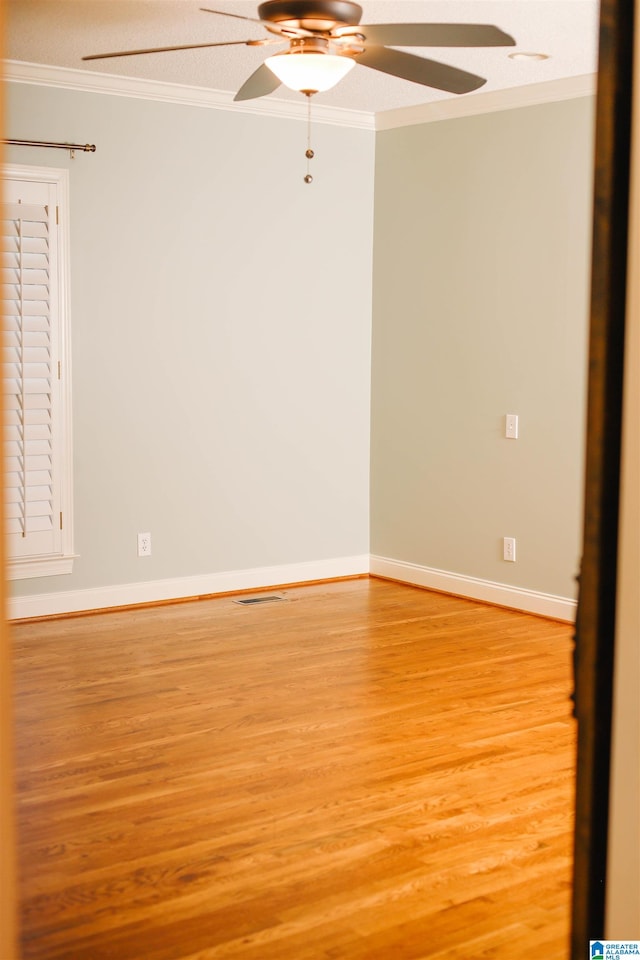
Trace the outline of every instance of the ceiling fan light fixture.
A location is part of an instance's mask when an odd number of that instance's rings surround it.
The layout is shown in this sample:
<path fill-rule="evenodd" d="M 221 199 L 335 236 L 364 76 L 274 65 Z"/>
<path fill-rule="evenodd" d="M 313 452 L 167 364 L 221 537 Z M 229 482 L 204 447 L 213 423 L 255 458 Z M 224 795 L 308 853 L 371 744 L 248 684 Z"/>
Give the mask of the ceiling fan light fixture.
<path fill-rule="evenodd" d="M 299 52 L 291 50 L 267 58 L 265 64 L 280 80 L 285 85 L 295 91 L 308 94 L 329 90 L 342 80 L 355 65 L 355 61 L 351 57 L 315 52 Z"/>

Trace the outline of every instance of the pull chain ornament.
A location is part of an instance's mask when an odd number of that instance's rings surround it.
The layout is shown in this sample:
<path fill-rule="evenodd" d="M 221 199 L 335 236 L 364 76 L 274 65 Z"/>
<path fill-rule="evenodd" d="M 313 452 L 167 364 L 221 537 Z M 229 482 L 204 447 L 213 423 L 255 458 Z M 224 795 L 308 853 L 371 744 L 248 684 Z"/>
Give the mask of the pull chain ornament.
<path fill-rule="evenodd" d="M 311 184 L 313 181 L 313 177 L 310 172 L 310 166 L 309 162 L 314 156 L 314 152 L 311 146 L 311 92 L 306 92 L 308 106 L 307 115 L 307 148 L 305 152 L 305 156 L 307 160 L 307 171 L 303 181 L 307 184 Z"/>

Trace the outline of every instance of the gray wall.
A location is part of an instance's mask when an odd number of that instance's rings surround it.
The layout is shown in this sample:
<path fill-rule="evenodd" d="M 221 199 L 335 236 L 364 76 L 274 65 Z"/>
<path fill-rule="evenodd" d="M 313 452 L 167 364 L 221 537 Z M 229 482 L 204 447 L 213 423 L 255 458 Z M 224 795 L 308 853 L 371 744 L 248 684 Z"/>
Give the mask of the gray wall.
<path fill-rule="evenodd" d="M 314 185 L 304 185 L 306 130 L 304 122 L 13 83 L 7 86 L 7 129 L 12 138 L 97 143 L 97 153 L 70 160 L 65 152 L 12 148 L 6 160 L 71 170 L 71 268 L 76 548 L 79 555 L 72 575 L 13 582 L 13 595 L 36 594 L 367 554 L 369 546 L 369 410 L 374 133 L 316 124 Z M 151 531 L 152 557 L 136 558 L 136 533 Z"/>
<path fill-rule="evenodd" d="M 20 596 L 352 556 L 369 552 L 380 556 L 560 596 L 574 596 L 580 537 L 591 202 L 592 98 L 384 131 L 375 138 L 370 131 L 316 125 L 315 183 L 303 184 L 305 133 L 303 122 L 21 84 L 9 84 L 7 129 L 12 137 L 97 142 L 98 153 L 69 160 L 63 152 L 12 149 L 7 160 L 71 169 L 73 375 L 76 545 L 79 555 L 73 575 L 12 583 L 12 593 Z M 503 439 L 503 418 L 508 411 L 520 415 L 521 440 Z M 136 558 L 136 532 L 152 532 L 153 557 Z M 500 559 L 503 536 L 517 537 L 517 564 Z"/>
<path fill-rule="evenodd" d="M 581 99 L 382 132 L 377 135 L 376 160 L 372 399 L 371 548 L 375 555 L 564 597 L 574 597 L 580 546 L 591 211 L 593 99 Z M 504 414 L 520 415 L 520 440 L 504 440 Z M 517 563 L 502 560 L 502 537 L 517 538 Z"/>

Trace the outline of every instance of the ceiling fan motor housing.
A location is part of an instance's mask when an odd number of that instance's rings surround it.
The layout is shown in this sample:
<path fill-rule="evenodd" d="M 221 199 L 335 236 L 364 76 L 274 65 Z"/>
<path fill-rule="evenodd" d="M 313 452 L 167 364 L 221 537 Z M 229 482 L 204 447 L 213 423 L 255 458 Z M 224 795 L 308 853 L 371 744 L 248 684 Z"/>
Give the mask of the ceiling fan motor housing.
<path fill-rule="evenodd" d="M 273 22 L 296 29 L 313 31 L 328 32 L 338 26 L 357 25 L 360 21 L 363 12 L 360 5 L 349 0 L 268 0 L 258 6 L 258 16 L 262 21 Z"/>

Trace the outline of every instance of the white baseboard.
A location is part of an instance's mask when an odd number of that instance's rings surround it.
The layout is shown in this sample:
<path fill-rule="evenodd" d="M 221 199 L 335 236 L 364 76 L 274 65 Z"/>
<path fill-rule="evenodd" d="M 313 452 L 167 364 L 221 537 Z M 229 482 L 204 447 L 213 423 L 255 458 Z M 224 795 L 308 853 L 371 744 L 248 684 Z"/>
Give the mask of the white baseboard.
<path fill-rule="evenodd" d="M 578 603 L 574 600 L 466 576 L 383 557 L 372 555 L 370 559 L 370 574 L 459 596 L 568 622 L 574 622 Z"/>
<path fill-rule="evenodd" d="M 287 584 L 333 579 L 350 576 L 367 575 L 369 568 L 369 555 L 356 556 L 202 575 L 182 578 L 124 584 L 78 590 L 9 598 L 7 605 L 8 619 L 13 620 L 94 610 L 256 589 Z"/>
<path fill-rule="evenodd" d="M 358 555 L 354 556 L 164 580 L 123 584 L 78 590 L 9 598 L 7 606 L 8 619 L 14 620 L 71 613 L 266 588 L 286 584 L 301 583 L 370 574 L 451 594 L 569 622 L 574 622 L 577 604 L 574 600 L 461 575 L 379 556 Z"/>

